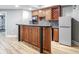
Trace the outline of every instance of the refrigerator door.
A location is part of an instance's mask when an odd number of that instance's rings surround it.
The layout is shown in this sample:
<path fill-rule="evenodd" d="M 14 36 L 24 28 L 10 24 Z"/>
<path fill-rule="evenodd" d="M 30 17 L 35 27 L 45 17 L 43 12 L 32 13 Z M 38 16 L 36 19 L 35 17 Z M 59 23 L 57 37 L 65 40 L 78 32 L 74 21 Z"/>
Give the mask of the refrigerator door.
<path fill-rule="evenodd" d="M 71 28 L 60 28 L 59 31 L 59 43 L 66 45 L 71 46 Z"/>
<path fill-rule="evenodd" d="M 59 27 L 62 26 L 71 26 L 71 17 L 67 16 L 63 17 L 60 17 L 59 20 Z"/>

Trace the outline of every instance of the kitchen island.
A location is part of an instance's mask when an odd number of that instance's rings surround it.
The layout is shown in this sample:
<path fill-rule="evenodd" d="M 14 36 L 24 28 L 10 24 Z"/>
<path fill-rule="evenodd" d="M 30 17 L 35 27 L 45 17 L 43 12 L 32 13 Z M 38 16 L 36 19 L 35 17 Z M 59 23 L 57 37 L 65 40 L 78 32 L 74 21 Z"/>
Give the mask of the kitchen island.
<path fill-rule="evenodd" d="M 23 41 L 35 46 L 40 49 L 40 53 L 43 53 L 45 51 L 49 53 L 51 53 L 51 47 L 52 33 L 52 26 L 48 25 L 44 25 L 32 24 L 17 24 L 18 26 L 18 41 Z"/>

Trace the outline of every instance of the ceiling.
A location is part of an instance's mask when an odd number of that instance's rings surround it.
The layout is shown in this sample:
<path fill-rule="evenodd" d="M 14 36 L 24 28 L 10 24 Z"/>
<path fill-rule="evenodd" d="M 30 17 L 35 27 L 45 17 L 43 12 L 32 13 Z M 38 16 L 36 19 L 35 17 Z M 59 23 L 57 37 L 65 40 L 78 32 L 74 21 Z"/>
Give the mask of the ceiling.
<path fill-rule="evenodd" d="M 42 5 L 0 5 L 0 9 L 19 9 L 32 10 L 37 9 L 42 7 Z"/>

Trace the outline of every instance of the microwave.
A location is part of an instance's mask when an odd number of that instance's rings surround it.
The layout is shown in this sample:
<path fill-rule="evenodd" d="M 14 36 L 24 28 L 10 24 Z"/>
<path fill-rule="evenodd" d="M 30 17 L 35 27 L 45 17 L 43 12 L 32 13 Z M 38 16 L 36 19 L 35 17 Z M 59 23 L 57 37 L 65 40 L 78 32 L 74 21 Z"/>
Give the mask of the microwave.
<path fill-rule="evenodd" d="M 35 24 L 38 22 L 38 16 L 32 16 L 32 23 Z"/>

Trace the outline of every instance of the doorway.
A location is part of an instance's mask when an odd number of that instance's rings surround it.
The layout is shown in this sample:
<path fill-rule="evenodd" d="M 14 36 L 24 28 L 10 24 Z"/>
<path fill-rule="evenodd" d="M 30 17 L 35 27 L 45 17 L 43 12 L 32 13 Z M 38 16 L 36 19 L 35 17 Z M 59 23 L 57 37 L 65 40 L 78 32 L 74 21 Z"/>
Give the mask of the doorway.
<path fill-rule="evenodd" d="M 5 32 L 5 15 L 0 15 L 0 32 Z"/>
<path fill-rule="evenodd" d="M 5 37 L 6 31 L 6 27 L 5 29 L 6 25 L 5 23 L 6 21 L 6 12 L 0 12 L 0 37 Z"/>

